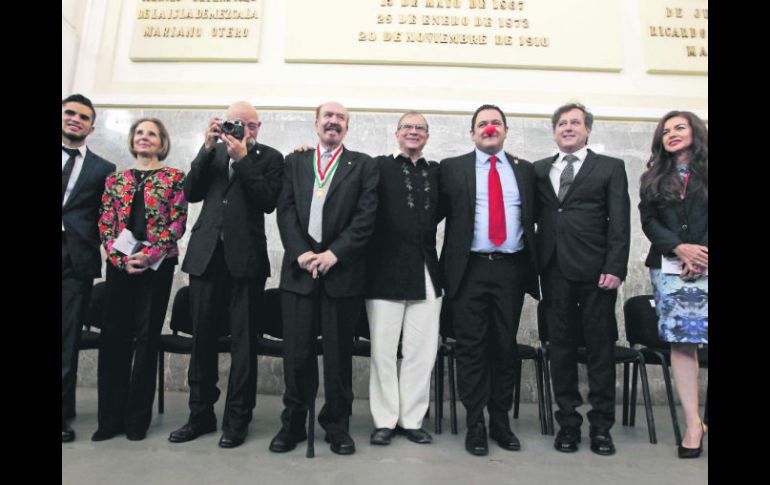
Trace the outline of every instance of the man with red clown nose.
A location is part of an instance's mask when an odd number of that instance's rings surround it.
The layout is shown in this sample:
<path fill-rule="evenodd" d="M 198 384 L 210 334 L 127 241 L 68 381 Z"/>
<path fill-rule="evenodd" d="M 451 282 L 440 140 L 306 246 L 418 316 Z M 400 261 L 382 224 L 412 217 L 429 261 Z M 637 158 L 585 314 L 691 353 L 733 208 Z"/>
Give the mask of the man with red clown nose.
<path fill-rule="evenodd" d="M 522 446 L 510 428 L 508 415 L 512 407 L 515 363 L 518 357 L 516 337 L 525 292 L 538 299 L 539 295 L 534 248 L 534 172 L 531 163 L 504 152 L 503 147 L 508 131 L 505 115 L 496 105 L 483 105 L 477 109 L 472 118 L 470 135 L 476 150 L 461 156 L 442 160 L 440 164 L 440 204 L 446 215 L 446 229 L 440 265 L 443 271 L 445 288 L 445 301 L 450 312 L 457 342 L 458 391 L 467 412 L 465 447 L 472 455 L 485 455 L 489 452 L 484 414 L 485 407 L 489 415 L 489 436 L 506 450 L 517 451 Z"/>

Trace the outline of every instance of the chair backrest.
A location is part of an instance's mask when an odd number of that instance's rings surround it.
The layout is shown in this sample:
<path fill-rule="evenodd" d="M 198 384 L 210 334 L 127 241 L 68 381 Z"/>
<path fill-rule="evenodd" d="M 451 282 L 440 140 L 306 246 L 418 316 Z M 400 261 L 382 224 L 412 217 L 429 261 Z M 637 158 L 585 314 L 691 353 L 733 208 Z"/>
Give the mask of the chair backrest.
<path fill-rule="evenodd" d="M 263 305 L 257 317 L 258 320 L 257 325 L 260 335 L 267 335 L 274 338 L 283 339 L 281 299 L 281 291 L 277 288 L 271 288 L 264 291 L 263 301 Z"/>
<path fill-rule="evenodd" d="M 103 281 L 94 285 L 92 289 L 86 314 L 84 324 L 87 327 L 92 327 L 101 328 L 104 317 L 105 309 L 105 287 L 106 283 Z"/>
<path fill-rule="evenodd" d="M 193 326 L 190 308 L 190 303 L 189 286 L 183 286 L 178 290 L 174 299 L 170 324 L 171 330 L 175 332 L 182 332 L 192 336 L 193 330 Z"/>
<path fill-rule="evenodd" d="M 647 347 L 658 348 L 668 348 L 670 344 L 660 339 L 658 332 L 658 316 L 654 305 L 655 303 L 653 295 L 640 295 L 629 298 L 624 304 L 624 309 L 626 337 L 631 345 L 640 344 Z"/>

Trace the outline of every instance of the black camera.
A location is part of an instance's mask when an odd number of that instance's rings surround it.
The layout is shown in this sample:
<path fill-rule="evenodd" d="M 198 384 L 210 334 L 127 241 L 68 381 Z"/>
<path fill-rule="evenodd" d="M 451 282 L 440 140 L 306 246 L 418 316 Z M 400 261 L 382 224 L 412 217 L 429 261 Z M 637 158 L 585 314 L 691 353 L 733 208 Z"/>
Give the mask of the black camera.
<path fill-rule="evenodd" d="M 221 129 L 223 133 L 231 136 L 239 140 L 242 140 L 244 136 L 244 126 L 242 121 L 238 120 L 227 120 L 221 123 Z"/>

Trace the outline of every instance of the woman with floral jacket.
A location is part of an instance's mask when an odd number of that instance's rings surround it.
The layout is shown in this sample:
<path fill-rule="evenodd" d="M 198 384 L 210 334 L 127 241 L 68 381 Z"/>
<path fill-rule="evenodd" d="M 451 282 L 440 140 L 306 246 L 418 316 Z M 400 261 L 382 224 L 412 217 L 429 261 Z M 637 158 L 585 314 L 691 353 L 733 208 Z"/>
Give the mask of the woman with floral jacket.
<path fill-rule="evenodd" d="M 106 305 L 98 363 L 98 428 L 91 441 L 101 441 L 125 433 L 129 440 L 143 440 L 151 420 L 158 346 L 179 253 L 177 242 L 185 232 L 188 205 L 183 193 L 184 171 L 164 166 L 161 162 L 167 157 L 170 147 L 169 134 L 162 122 L 154 118 L 142 118 L 131 125 L 128 139 L 129 151 L 137 160 L 135 168 L 114 173 L 106 179 L 99 224 L 101 240 L 107 252 Z"/>

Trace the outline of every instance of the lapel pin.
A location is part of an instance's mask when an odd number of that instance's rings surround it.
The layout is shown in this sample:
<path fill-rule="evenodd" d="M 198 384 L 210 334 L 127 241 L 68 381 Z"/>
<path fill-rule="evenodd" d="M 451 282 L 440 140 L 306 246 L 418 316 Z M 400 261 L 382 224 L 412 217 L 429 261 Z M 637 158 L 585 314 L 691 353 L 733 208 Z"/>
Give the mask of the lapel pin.
<path fill-rule="evenodd" d="M 256 155 L 259 155 L 260 153 L 260 152 L 258 149 L 256 152 Z"/>

